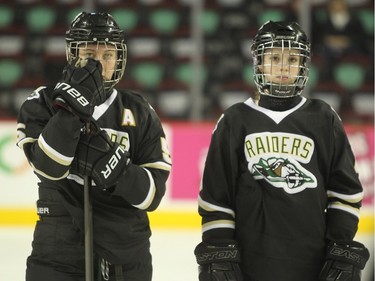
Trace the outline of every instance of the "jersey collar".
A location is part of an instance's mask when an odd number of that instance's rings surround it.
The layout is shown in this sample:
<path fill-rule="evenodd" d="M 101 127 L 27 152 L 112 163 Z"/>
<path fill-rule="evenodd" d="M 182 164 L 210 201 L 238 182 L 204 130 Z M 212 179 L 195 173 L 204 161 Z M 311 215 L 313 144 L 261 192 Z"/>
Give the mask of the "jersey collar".
<path fill-rule="evenodd" d="M 113 89 L 113 91 L 111 95 L 109 96 L 105 102 L 97 106 L 95 106 L 94 111 L 92 117 L 93 115 L 94 120 L 98 120 L 107 110 L 109 107 L 113 102 L 117 96 L 118 93 L 116 89 Z"/>
<path fill-rule="evenodd" d="M 286 117 L 290 114 L 299 109 L 307 100 L 305 97 L 302 97 L 301 101 L 294 107 L 285 111 L 275 111 L 262 107 L 255 103 L 253 99 L 251 98 L 250 98 L 244 102 L 246 105 L 266 115 L 273 120 L 274 120 L 274 122 L 278 124 Z"/>

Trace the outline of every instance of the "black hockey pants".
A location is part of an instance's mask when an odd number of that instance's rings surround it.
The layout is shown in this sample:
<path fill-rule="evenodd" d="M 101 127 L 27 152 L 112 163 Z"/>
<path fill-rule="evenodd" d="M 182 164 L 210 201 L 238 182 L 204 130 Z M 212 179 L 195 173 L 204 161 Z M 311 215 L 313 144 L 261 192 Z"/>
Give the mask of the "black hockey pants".
<path fill-rule="evenodd" d="M 32 245 L 33 249 L 31 254 L 27 260 L 26 281 L 39 281 L 43 280 L 64 281 L 85 281 L 84 236 L 77 227 L 73 224 L 70 216 L 42 216 L 37 223 L 34 233 L 34 237 Z M 113 281 L 151 281 L 152 275 L 151 255 L 138 257 L 132 263 L 120 265 L 111 265 L 94 255 L 94 267 L 95 281 L 102 281 L 106 280 Z"/>

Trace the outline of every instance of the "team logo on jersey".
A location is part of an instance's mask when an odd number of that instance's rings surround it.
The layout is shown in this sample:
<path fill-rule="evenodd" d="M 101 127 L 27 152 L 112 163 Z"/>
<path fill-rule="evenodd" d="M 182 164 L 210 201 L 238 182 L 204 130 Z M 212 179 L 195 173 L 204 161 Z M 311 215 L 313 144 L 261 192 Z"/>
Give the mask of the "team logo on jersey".
<path fill-rule="evenodd" d="M 304 168 L 301 164 L 307 164 L 311 161 L 315 148 L 314 141 L 310 138 L 305 136 L 283 132 L 262 132 L 246 135 L 244 143 L 244 150 L 248 165 L 248 169 L 256 180 L 265 180 L 273 186 L 277 188 L 283 188 L 287 193 L 292 194 L 300 192 L 308 188 L 317 188 L 317 182 L 316 177 L 309 171 Z"/>
<path fill-rule="evenodd" d="M 306 188 L 315 188 L 317 185 L 315 176 L 311 173 L 302 167 L 298 162 L 291 159 L 279 158 L 273 157 L 266 160 L 262 158 L 260 158 L 258 163 L 254 164 L 251 169 L 251 171 L 255 179 L 264 179 L 274 186 L 278 188 L 283 188 L 286 192 L 291 194 L 300 192 Z"/>
<path fill-rule="evenodd" d="M 119 131 L 109 128 L 101 128 L 106 131 L 110 138 L 112 142 L 117 143 L 124 149 L 127 151 L 131 150 L 130 149 L 130 138 L 128 133 L 127 132 Z"/>

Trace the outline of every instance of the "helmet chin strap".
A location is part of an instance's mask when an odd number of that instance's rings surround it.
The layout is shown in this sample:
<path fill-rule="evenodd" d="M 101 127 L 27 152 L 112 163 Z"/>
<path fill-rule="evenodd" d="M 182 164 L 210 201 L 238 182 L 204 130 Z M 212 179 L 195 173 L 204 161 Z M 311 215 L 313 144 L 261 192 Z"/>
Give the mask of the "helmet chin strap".
<path fill-rule="evenodd" d="M 267 86 L 265 90 L 265 94 L 267 94 L 268 91 L 269 93 L 269 95 L 282 98 L 286 98 L 296 96 L 296 87 L 293 85 L 276 85 L 272 84 L 268 86 Z"/>
<path fill-rule="evenodd" d="M 285 111 L 290 109 L 297 105 L 300 101 L 301 101 L 302 97 L 298 95 L 299 96 L 287 97 L 287 98 L 271 96 L 264 94 L 260 94 L 259 96 L 259 100 L 258 105 L 265 108 L 275 111 Z"/>
<path fill-rule="evenodd" d="M 300 88 L 293 84 L 288 84 L 282 85 L 284 84 L 265 83 L 262 87 L 258 87 L 259 91 L 262 95 L 271 96 L 273 96 L 282 99 L 288 98 L 300 95 L 302 93 L 301 92 Z"/>

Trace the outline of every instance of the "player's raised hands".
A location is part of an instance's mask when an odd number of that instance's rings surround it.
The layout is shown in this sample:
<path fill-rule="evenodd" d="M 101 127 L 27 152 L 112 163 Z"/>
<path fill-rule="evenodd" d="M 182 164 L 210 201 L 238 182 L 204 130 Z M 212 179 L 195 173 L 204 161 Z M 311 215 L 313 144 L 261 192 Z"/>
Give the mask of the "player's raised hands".
<path fill-rule="evenodd" d="M 90 121 L 95 106 L 105 101 L 105 95 L 102 74 L 102 67 L 99 61 L 91 59 L 82 59 L 78 58 L 64 68 L 62 80 L 56 84 L 52 97 L 55 107 L 61 108 L 70 111 L 84 121 Z"/>

